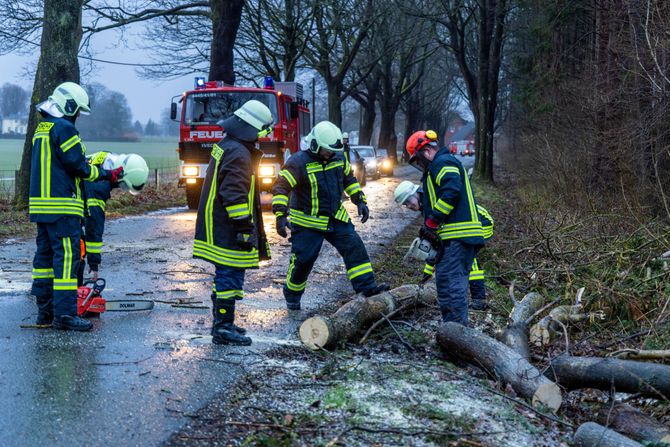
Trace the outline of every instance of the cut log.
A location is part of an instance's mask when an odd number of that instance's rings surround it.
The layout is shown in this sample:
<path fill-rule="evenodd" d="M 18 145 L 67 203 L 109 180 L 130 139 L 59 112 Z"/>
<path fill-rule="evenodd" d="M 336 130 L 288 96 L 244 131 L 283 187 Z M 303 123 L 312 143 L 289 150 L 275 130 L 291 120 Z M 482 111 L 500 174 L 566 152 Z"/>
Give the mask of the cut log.
<path fill-rule="evenodd" d="M 437 342 L 447 355 L 467 362 L 482 368 L 495 379 L 510 385 L 518 395 L 531 401 L 532 406 L 543 405 L 555 412 L 560 407 L 562 400 L 560 388 L 546 377 L 517 352 L 511 348 L 491 338 L 480 332 L 453 322 L 442 324 L 437 333 Z"/>
<path fill-rule="evenodd" d="M 539 322 L 532 326 L 529 332 L 529 342 L 538 348 L 546 345 L 561 331 L 561 324 L 565 326 L 569 324 L 591 319 L 598 319 L 603 320 L 605 317 L 604 313 L 600 311 L 591 313 L 583 312 L 583 307 L 580 305 L 565 305 L 558 306 L 550 311 L 549 315 L 541 319 Z"/>
<path fill-rule="evenodd" d="M 500 337 L 500 341 L 519 353 L 524 358 L 530 358 L 527 321 L 534 315 L 534 313 L 544 305 L 544 298 L 538 293 L 532 292 L 525 295 L 523 299 L 515 305 L 509 317 L 509 324 Z"/>
<path fill-rule="evenodd" d="M 357 297 L 345 304 L 331 316 L 314 316 L 304 321 L 300 327 L 299 334 L 302 341 L 307 347 L 314 350 L 331 347 L 339 343 L 351 340 L 363 329 L 368 325 L 395 310 L 401 303 L 414 298 L 419 303 L 426 304 L 435 303 L 437 294 L 434 282 L 429 282 L 422 287 L 415 285 L 405 285 L 371 297 Z"/>
<path fill-rule="evenodd" d="M 661 423 L 657 420 L 626 404 L 615 405 L 611 412 L 609 408 L 603 409 L 600 422 L 609 426 L 616 431 L 638 441 L 646 443 L 666 443 L 670 445 L 670 428 Z"/>
<path fill-rule="evenodd" d="M 639 443 L 627 437 L 594 422 L 588 422 L 581 425 L 577 430 L 574 437 L 575 446 L 582 447 L 644 447 Z"/>
<path fill-rule="evenodd" d="M 607 391 L 613 389 L 618 392 L 639 393 L 643 396 L 667 400 L 670 396 L 670 366 L 636 361 L 594 357 L 578 357 L 562 355 L 552 360 L 546 373 L 548 377 L 569 390 L 584 388 L 593 388 Z"/>

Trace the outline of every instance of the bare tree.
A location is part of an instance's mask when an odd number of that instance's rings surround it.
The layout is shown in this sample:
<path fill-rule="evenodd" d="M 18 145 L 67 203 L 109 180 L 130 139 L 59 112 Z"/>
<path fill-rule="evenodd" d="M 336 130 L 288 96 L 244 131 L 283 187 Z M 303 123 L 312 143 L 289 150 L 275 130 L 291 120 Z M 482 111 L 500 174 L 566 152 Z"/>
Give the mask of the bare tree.
<path fill-rule="evenodd" d="M 5 83 L 0 89 L 0 115 L 6 116 L 24 112 L 28 103 L 29 93 L 20 86 L 15 84 Z"/>

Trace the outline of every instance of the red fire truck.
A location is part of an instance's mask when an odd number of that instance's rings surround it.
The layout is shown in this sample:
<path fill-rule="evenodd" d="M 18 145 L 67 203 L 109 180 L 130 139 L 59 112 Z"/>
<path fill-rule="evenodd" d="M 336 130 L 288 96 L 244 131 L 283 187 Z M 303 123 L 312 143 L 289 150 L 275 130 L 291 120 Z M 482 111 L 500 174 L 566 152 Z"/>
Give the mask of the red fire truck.
<path fill-rule="evenodd" d="M 180 132 L 178 150 L 180 162 L 179 179 L 179 186 L 185 188 L 189 208 L 197 209 L 203 182 L 209 161 L 212 146 L 223 138 L 224 129 L 216 123 L 230 115 L 248 100 L 256 99 L 268 106 L 274 118 L 274 131 L 259 141 L 260 147 L 264 153 L 258 173 L 262 191 L 269 191 L 282 165 L 289 156 L 300 149 L 300 140 L 310 131 L 310 113 L 307 101 L 302 98 L 302 85 L 295 82 L 273 82 L 271 78 L 265 77 L 264 88 L 238 87 L 226 85 L 219 81 L 206 82 L 204 78 L 196 78 L 194 89 L 173 97 L 171 108 L 171 116 L 174 121 L 177 117 L 177 103 L 181 103 Z"/>

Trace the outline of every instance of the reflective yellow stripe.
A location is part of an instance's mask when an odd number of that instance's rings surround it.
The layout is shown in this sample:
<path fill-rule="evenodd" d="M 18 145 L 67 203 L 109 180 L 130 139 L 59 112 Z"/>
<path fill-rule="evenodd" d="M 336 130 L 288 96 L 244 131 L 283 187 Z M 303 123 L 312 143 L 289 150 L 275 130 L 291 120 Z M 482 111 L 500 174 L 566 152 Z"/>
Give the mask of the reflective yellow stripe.
<path fill-rule="evenodd" d="M 54 278 L 54 272 L 53 268 L 33 268 L 32 273 L 32 279 L 50 279 Z"/>
<path fill-rule="evenodd" d="M 434 205 L 433 208 L 434 212 L 435 210 L 440 212 L 443 214 L 447 215 L 455 208 L 441 199 L 438 199 Z"/>
<path fill-rule="evenodd" d="M 221 299 L 234 299 L 238 298 L 242 299 L 244 297 L 244 293 L 243 290 L 228 290 L 224 291 L 215 291 L 216 298 Z"/>
<path fill-rule="evenodd" d="M 371 262 L 366 262 L 368 263 L 361 264 L 352 268 L 347 270 L 347 274 L 350 281 L 360 276 L 368 273 L 372 273 Z"/>
<path fill-rule="evenodd" d="M 429 197 L 430 205 L 431 203 L 431 208 L 433 208 L 436 202 L 435 191 L 431 175 L 428 172 L 427 181 L 427 185 Z"/>
<path fill-rule="evenodd" d="M 345 159 L 344 172 L 346 176 L 350 175 L 351 171 L 351 167 L 350 162 L 348 156 L 345 151 Z"/>
<path fill-rule="evenodd" d="M 327 164 L 324 169 L 324 170 L 328 170 L 344 166 L 344 162 L 342 160 Z"/>
<path fill-rule="evenodd" d="M 328 231 L 329 217 L 323 216 L 314 216 L 308 215 L 300 211 L 295 209 L 290 210 L 291 223 L 304 227 L 309 228 L 315 229 L 323 231 Z"/>
<path fill-rule="evenodd" d="M 441 181 L 444 176 L 448 173 L 453 173 L 459 175 L 460 175 L 460 170 L 456 167 L 448 166 L 444 166 L 446 167 L 441 168 L 436 178 L 436 182 L 438 186 L 441 186 Z"/>
<path fill-rule="evenodd" d="M 241 217 L 249 215 L 249 206 L 248 202 L 246 203 L 232 205 L 225 207 L 225 208 L 228 213 L 229 217 L 234 218 Z"/>
<path fill-rule="evenodd" d="M 70 138 L 59 146 L 63 152 L 66 152 L 77 144 L 81 142 L 79 135 L 74 135 L 74 136 Z"/>
<path fill-rule="evenodd" d="M 220 161 L 221 158 L 224 153 L 224 150 L 219 146 L 215 143 L 211 151 L 211 155 L 215 160 Z"/>
<path fill-rule="evenodd" d="M 194 243 L 193 255 L 210 261 L 219 264 L 232 267 L 243 268 L 254 268 L 258 266 L 258 251 L 255 247 L 250 251 L 242 251 L 226 249 L 200 240 L 195 240 Z"/>
<path fill-rule="evenodd" d="M 484 226 L 482 227 L 483 231 L 483 235 L 485 239 L 490 239 L 493 235 L 493 227 L 492 225 L 490 226 Z"/>
<path fill-rule="evenodd" d="M 86 203 L 89 208 L 95 207 L 99 207 L 104 211 L 106 206 L 106 202 L 104 200 L 98 199 L 87 199 Z"/>
<path fill-rule="evenodd" d="M 347 195 L 351 196 L 361 191 L 361 187 L 359 183 L 355 182 L 345 188 L 345 193 L 346 191 Z"/>
<path fill-rule="evenodd" d="M 347 223 L 351 220 L 346 210 L 341 204 L 339 209 L 336 213 L 334 217 L 334 218 L 343 222 Z"/>
<path fill-rule="evenodd" d="M 469 177 L 466 175 L 462 176 L 465 183 L 468 201 L 471 216 L 471 220 L 479 220 L 478 218 L 474 196 L 469 180 Z"/>
<path fill-rule="evenodd" d="M 92 242 L 86 241 L 86 251 L 90 253 L 96 254 L 100 254 L 102 250 L 103 246 L 103 242 Z"/>
<path fill-rule="evenodd" d="M 253 206 L 255 198 L 255 196 L 254 198 L 255 192 L 256 176 L 252 173 L 250 180 L 250 187 L 248 195 L 248 213 L 251 218 L 251 222 L 253 223 L 254 221 L 253 210 Z"/>
<path fill-rule="evenodd" d="M 63 273 L 62 279 L 71 279 L 72 255 L 72 251 L 71 242 L 69 237 L 62 238 L 62 242 L 64 250 Z"/>
<path fill-rule="evenodd" d="M 84 179 L 87 180 L 91 181 L 96 180 L 99 176 L 99 171 L 97 167 L 92 165 L 90 167 L 90 172 L 89 176 Z"/>
<path fill-rule="evenodd" d="M 311 204 L 311 215 L 317 215 L 319 210 L 318 189 L 318 183 L 315 175 L 313 172 L 308 174 L 310 184 Z"/>
<path fill-rule="evenodd" d="M 287 274 L 286 285 L 289 290 L 296 292 L 303 292 L 306 287 L 307 281 L 298 284 L 291 281 L 291 279 L 295 266 L 295 262 L 296 256 L 293 252 L 290 259 L 290 262 Z"/>
<path fill-rule="evenodd" d="M 205 218 L 206 242 L 209 244 L 213 244 L 213 206 L 217 191 L 217 178 L 220 156 L 223 152 L 221 151 L 219 158 L 215 158 L 214 170 L 212 174 L 210 187 L 204 212 Z M 214 144 L 215 149 L 219 147 Z"/>
<path fill-rule="evenodd" d="M 281 176 L 286 179 L 292 189 L 296 186 L 297 182 L 292 174 L 287 170 L 282 170 L 279 172 L 279 176 Z"/>
<path fill-rule="evenodd" d="M 60 214 L 75 215 L 83 217 L 83 213 L 84 205 L 82 200 L 78 199 L 41 197 L 31 197 L 29 200 L 29 214 Z"/>
<path fill-rule="evenodd" d="M 429 275 L 433 275 L 434 271 L 434 266 L 433 266 L 429 264 L 425 264 L 424 268 L 423 273 Z"/>
<path fill-rule="evenodd" d="M 469 281 L 483 280 L 486 278 L 484 277 L 485 273 L 484 270 L 480 268 L 477 258 L 473 259 L 473 263 L 470 274 L 469 275 Z"/>
<path fill-rule="evenodd" d="M 54 279 L 53 289 L 62 291 L 69 290 L 77 290 L 77 279 Z"/>
<path fill-rule="evenodd" d="M 274 195 L 272 201 L 272 205 L 283 205 L 288 206 L 288 196 L 279 194 L 275 194 L 277 195 Z"/>

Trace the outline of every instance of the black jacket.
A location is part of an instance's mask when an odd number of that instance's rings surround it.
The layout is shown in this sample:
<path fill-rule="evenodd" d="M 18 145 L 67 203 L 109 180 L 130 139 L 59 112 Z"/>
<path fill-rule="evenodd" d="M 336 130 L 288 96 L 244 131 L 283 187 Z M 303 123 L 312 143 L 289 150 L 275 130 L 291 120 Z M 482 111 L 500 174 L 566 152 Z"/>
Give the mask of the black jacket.
<path fill-rule="evenodd" d="M 206 260 L 214 264 L 240 268 L 257 268 L 259 260 L 270 259 L 270 252 L 262 221 L 257 170 L 262 154 L 252 143 L 242 142 L 228 135 L 213 147 L 209 164 L 203 185 L 196 223 L 193 257 Z M 239 232 L 240 222 L 250 223 L 252 227 L 250 241 L 254 247 L 249 251 L 241 250 L 235 235 Z"/>

